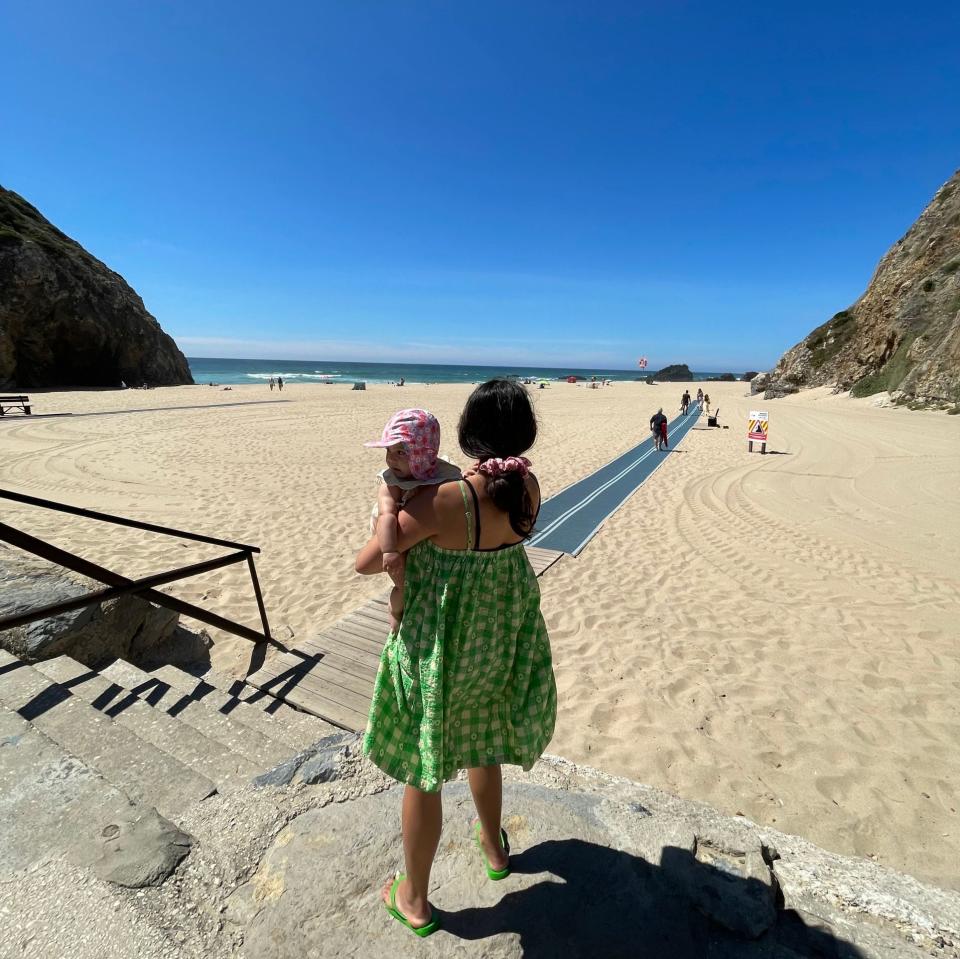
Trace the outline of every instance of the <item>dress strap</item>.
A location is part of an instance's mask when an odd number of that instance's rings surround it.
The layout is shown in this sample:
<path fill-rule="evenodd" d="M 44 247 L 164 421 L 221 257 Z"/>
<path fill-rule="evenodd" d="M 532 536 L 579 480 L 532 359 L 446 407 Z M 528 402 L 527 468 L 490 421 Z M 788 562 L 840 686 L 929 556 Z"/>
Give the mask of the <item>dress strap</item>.
<path fill-rule="evenodd" d="M 467 550 L 471 549 L 473 539 L 472 532 L 472 516 L 466 493 L 465 487 L 470 485 L 462 480 L 458 484 L 463 500 L 466 524 L 466 546 Z"/>
<path fill-rule="evenodd" d="M 473 512 L 474 520 L 474 529 L 473 544 L 472 548 L 474 551 L 479 550 L 480 546 L 481 525 L 479 499 L 476 491 L 472 484 L 465 481 L 472 495 L 474 508 Z"/>

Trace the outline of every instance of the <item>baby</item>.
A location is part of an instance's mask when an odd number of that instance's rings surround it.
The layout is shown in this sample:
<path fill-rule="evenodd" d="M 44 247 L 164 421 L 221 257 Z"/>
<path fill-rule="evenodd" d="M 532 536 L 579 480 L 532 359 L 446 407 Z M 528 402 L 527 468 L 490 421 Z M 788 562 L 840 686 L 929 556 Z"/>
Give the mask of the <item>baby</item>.
<path fill-rule="evenodd" d="M 383 559 L 383 567 L 394 583 L 389 602 L 392 633 L 398 629 L 403 610 L 404 557 L 397 549 L 399 525 L 398 514 L 417 492 L 420 487 L 461 479 L 461 472 L 456 466 L 439 457 L 440 425 L 432 413 L 421 409 L 404 409 L 394 414 L 388 422 L 379 441 L 366 442 L 365 446 L 386 449 L 386 469 L 378 474 L 379 487 L 377 504 L 374 508 L 372 524 Z"/>

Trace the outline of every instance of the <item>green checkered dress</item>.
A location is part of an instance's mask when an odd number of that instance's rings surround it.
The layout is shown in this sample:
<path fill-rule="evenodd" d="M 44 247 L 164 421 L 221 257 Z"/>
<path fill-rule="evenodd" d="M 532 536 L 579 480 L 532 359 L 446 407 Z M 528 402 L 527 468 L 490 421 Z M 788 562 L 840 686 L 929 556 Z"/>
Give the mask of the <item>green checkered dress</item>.
<path fill-rule="evenodd" d="M 539 585 L 521 543 L 496 551 L 449 550 L 423 540 L 407 553 L 403 619 L 398 631 L 389 636 L 381 658 L 364 741 L 364 753 L 380 768 L 394 779 L 426 791 L 436 791 L 460 769 L 503 763 L 517 764 L 528 770 L 541 755 L 553 735 L 556 713 L 556 693 L 549 640 L 541 613 Z"/>

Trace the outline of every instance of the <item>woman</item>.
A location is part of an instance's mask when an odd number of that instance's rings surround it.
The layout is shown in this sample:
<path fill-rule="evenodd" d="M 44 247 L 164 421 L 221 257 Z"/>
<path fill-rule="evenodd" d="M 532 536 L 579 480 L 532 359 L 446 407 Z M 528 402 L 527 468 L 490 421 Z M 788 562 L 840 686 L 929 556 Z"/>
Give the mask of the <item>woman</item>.
<path fill-rule="evenodd" d="M 441 785 L 465 767 L 478 815 L 473 830 L 491 880 L 509 876 L 509 844 L 501 823 L 502 792 L 501 763 L 531 768 L 552 737 L 556 712 L 556 695 L 549 641 L 540 609 L 538 584 L 523 547 L 539 510 L 539 486 L 522 455 L 534 444 L 538 426 L 525 388 L 508 380 L 492 380 L 477 387 L 468 400 L 458 426 L 460 448 L 477 462 L 462 481 L 423 490 L 399 516 L 398 550 L 407 552 L 403 618 L 398 631 L 389 635 L 380 663 L 363 749 L 370 759 L 392 777 L 405 784 L 401 823 L 407 873 L 385 884 L 382 893 L 388 912 L 418 935 L 427 936 L 440 926 L 428 899 L 429 877 L 441 832 Z M 382 572 L 382 558 L 374 536 L 357 555 L 356 571 L 368 574 Z"/>

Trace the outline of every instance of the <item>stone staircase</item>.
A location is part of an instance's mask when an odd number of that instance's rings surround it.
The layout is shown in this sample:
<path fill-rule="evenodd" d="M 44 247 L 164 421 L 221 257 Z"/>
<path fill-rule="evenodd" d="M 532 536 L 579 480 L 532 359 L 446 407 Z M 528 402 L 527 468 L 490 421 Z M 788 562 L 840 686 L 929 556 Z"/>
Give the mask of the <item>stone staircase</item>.
<path fill-rule="evenodd" d="M 400 856 L 399 811 L 402 791 L 355 750 L 357 738 L 237 681 L 165 667 L 148 673 L 120 660 L 97 672 L 65 656 L 30 665 L 0 650 L 0 959 L 237 959 L 271 959 L 298 955 L 384 957 L 420 954 L 509 959 L 523 955 L 668 956 L 672 959 L 805 959 L 822 956 L 868 959 L 960 959 L 960 897 L 863 860 L 845 859 L 802 840 L 625 779 L 547 756 L 528 773 L 507 767 L 505 808 L 519 866 L 507 886 L 486 881 L 469 826 L 473 809 L 465 781 L 445 786 L 444 834 L 438 850 L 436 891 L 446 931 L 417 945 L 379 906 L 377 890 Z"/>
<path fill-rule="evenodd" d="M 180 825 L 187 811 L 216 794 L 227 795 L 249 787 L 253 779 L 336 730 L 320 719 L 304 714 L 242 683 L 207 673 L 202 679 L 169 665 L 149 673 L 119 659 L 98 672 L 64 655 L 31 666 L 0 649 L 0 875 L 27 866 L 49 853 L 68 853 L 75 842 L 90 840 L 89 831 L 120 817 L 128 820 L 152 807 L 172 823 Z"/>

